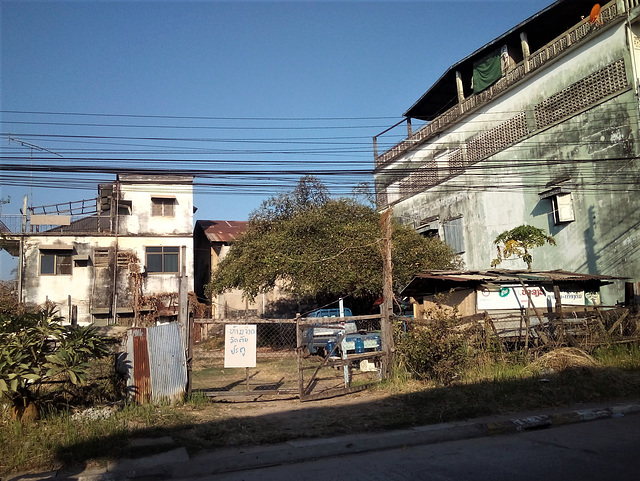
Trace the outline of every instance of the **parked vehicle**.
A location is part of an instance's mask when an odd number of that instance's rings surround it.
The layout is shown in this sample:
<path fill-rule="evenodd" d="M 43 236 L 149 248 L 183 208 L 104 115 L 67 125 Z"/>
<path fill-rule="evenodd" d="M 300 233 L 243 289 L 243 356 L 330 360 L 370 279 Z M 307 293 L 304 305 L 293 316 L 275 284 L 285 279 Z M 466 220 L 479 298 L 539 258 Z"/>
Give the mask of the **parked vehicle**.
<path fill-rule="evenodd" d="M 313 325 L 305 331 L 304 344 L 309 354 L 326 356 L 330 353 L 335 356 L 340 356 L 344 353 L 362 353 L 381 349 L 381 338 L 378 332 L 367 333 L 358 331 L 355 321 L 345 321 L 343 317 L 334 324 L 323 324 Z M 306 317 L 313 318 L 319 318 L 340 317 L 340 309 L 320 309 L 311 313 Z M 344 317 L 351 317 L 352 313 L 349 308 L 344 308 Z M 337 344 L 345 333 L 341 343 Z"/>

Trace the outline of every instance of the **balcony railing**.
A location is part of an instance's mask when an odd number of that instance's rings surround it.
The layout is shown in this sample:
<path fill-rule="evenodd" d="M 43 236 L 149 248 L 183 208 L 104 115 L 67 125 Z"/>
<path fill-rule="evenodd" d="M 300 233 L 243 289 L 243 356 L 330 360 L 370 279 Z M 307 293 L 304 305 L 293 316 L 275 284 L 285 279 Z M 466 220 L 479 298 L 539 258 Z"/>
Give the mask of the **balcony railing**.
<path fill-rule="evenodd" d="M 71 216 L 69 225 L 59 225 L 55 224 L 41 225 L 31 225 L 29 216 L 23 220 L 23 215 L 4 215 L 0 216 L 0 231 L 5 235 L 19 235 L 23 234 L 30 235 L 36 234 L 47 235 L 101 235 L 110 234 L 113 228 L 112 219 L 108 213 L 100 215 L 96 214 L 87 216 Z"/>
<path fill-rule="evenodd" d="M 378 156 L 376 151 L 378 135 L 374 139 L 375 168 L 378 169 L 442 131 L 447 127 L 495 98 L 525 78 L 530 74 L 600 29 L 593 26 L 587 17 L 579 23 L 535 52 L 519 63 L 494 84 L 484 91 L 466 98 L 460 103 L 452 107 L 436 118 L 382 154 Z M 624 0 L 623 11 L 619 7 L 618 2 L 613 0 L 602 7 L 600 15 L 601 27 L 624 15 L 640 4 L 640 0 Z"/>

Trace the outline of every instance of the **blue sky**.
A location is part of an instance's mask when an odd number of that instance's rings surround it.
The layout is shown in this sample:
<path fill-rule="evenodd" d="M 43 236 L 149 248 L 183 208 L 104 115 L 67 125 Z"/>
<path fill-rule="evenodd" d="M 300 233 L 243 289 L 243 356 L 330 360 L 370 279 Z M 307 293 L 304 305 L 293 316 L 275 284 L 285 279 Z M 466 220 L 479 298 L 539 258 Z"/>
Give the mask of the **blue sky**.
<path fill-rule="evenodd" d="M 11 202 L 2 206 L 2 214 L 17 214 L 25 194 L 35 206 L 95 197 L 97 182 L 115 178 L 99 169 L 151 168 L 171 172 L 183 169 L 210 170 L 210 176 L 196 179 L 196 219 L 244 220 L 268 196 L 290 188 L 304 172 L 334 171 L 324 179 L 334 195 L 346 195 L 357 182 L 371 180 L 368 172 L 373 168 L 372 137 L 401 119 L 401 115 L 443 74 L 449 66 L 546 6 L 553 0 L 503 1 L 279 1 L 113 2 L 97 1 L 41 2 L 3 0 L 0 4 L 0 153 L 5 164 L 92 167 L 95 173 L 2 172 L 0 198 Z M 387 135 L 387 142 L 399 141 L 402 130 Z"/>

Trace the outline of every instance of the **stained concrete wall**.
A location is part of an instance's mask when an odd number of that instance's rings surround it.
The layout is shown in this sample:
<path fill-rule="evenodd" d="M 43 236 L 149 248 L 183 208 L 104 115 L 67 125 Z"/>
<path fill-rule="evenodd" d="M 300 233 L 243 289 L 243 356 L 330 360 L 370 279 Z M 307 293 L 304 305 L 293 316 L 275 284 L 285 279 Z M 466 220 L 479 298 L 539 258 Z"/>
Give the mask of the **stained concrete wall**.
<path fill-rule="evenodd" d="M 110 236 L 30 236 L 25 239 L 24 248 L 23 295 L 25 302 L 39 305 L 48 300 L 56 304 L 61 316 L 67 318 L 69 311 L 69 296 L 71 296 L 71 304 L 77 306 L 79 323 L 91 323 L 94 319 L 91 312 L 104 316 L 112 310 L 114 294 L 117 294 L 117 308 L 123 311 L 131 311 L 134 298 L 132 276 L 128 266 L 117 266 L 114 291 L 114 269 L 116 269 L 116 245 L 118 254 L 131 253 L 138 259 L 138 268 L 140 272 L 145 272 L 145 246 L 185 246 L 186 256 L 180 253 L 180 263 L 187 261 L 186 272 L 189 291 L 193 290 L 193 251 L 191 237 L 121 237 L 117 238 Z M 88 255 L 88 260 L 72 261 L 72 275 L 40 275 L 40 262 L 41 246 L 47 246 L 48 251 L 56 245 L 66 248 L 72 246 L 71 256 L 83 258 Z M 179 275 L 171 273 L 149 273 L 142 277 L 142 296 L 149 296 L 168 293 L 178 293 Z M 95 265 L 95 249 L 109 249 L 109 262 L 104 267 Z"/>
<path fill-rule="evenodd" d="M 515 87 L 418 149 L 408 153 L 376 174 L 377 190 L 390 185 L 388 192 L 393 191 L 393 182 L 431 160 L 469 142 L 477 134 L 494 128 L 523 111 L 531 133 L 514 145 L 474 165 L 467 165 L 464 172 L 418 194 L 401 198 L 393 206 L 393 214 L 403 222 L 418 227 L 421 220 L 438 216 L 443 237 L 442 222 L 461 215 L 465 242 L 464 261 L 468 269 L 487 269 L 496 252 L 493 240 L 501 232 L 525 223 L 543 228 L 556 238 L 558 247 L 544 246 L 533 251 L 534 268 L 540 270 L 554 269 L 628 277 L 636 280 L 640 279 L 640 216 L 640 198 L 635 190 L 640 183 L 640 164 L 638 160 L 638 101 L 633 87 L 636 76 L 627 43 L 625 24 L 620 23 L 587 40 L 580 46 L 532 74 Z M 629 88 L 601 99 L 542 129 L 535 129 L 534 106 L 622 58 Z M 553 221 L 551 201 L 540 197 L 544 184 L 570 177 L 575 221 L 557 225 Z M 604 304 L 612 304 L 623 298 L 622 282 L 601 291 Z M 501 264 L 505 269 L 526 267 L 521 261 L 510 260 Z"/>
<path fill-rule="evenodd" d="M 131 202 L 131 215 L 125 216 L 120 216 L 119 229 L 119 234 L 166 235 L 191 235 L 193 231 L 193 186 L 189 184 L 183 184 L 169 185 L 159 188 L 158 184 L 133 184 L 121 183 L 120 188 L 122 201 Z M 151 210 L 152 198 L 161 195 L 175 197 L 174 215 L 170 217 L 164 216 L 151 216 Z"/>

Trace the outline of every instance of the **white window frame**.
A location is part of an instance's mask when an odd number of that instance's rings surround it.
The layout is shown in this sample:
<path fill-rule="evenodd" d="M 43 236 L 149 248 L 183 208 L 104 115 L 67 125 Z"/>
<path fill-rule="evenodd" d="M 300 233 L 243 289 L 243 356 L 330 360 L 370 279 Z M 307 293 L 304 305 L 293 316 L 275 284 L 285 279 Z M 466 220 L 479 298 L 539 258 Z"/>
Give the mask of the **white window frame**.
<path fill-rule="evenodd" d="M 572 194 L 570 193 L 559 193 L 551 197 L 554 221 L 555 225 L 564 224 L 575 221 Z"/>

